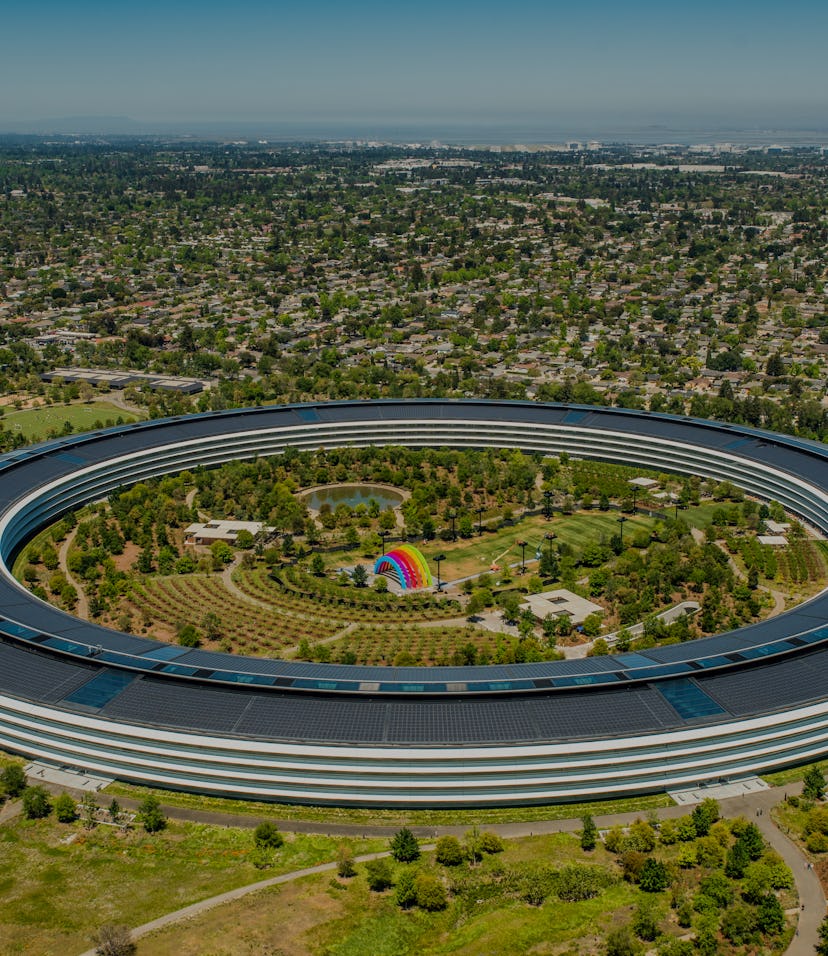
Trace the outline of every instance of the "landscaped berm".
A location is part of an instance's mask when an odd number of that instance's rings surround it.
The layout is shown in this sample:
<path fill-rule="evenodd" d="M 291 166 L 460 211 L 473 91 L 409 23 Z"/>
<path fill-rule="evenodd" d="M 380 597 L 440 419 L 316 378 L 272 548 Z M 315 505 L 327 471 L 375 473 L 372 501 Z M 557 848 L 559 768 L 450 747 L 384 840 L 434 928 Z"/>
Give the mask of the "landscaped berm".
<path fill-rule="evenodd" d="M 408 544 L 404 544 L 384 554 L 376 560 L 374 567 L 374 575 L 383 574 L 397 581 L 402 590 L 411 590 L 431 587 L 433 583 L 432 576 L 425 558 L 417 548 Z"/>

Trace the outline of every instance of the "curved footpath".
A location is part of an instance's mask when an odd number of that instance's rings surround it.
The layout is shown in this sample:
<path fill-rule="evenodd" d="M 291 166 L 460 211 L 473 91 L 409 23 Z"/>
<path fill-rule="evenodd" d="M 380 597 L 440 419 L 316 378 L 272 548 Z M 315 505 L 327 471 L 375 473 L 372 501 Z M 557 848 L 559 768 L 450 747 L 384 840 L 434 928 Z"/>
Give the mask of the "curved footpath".
<path fill-rule="evenodd" d="M 770 811 L 787 796 L 801 791 L 800 783 L 772 788 L 748 795 L 725 798 L 719 801 L 722 815 L 728 817 L 744 816 L 757 824 L 769 845 L 780 854 L 793 873 L 801 907 L 796 932 L 784 956 L 813 956 L 818 939 L 818 929 L 826 911 L 826 900 L 818 877 L 797 845 L 776 826 Z M 332 824 L 309 821 L 275 820 L 270 817 L 192 810 L 164 805 L 163 809 L 169 818 L 185 821 L 252 828 L 267 818 L 285 832 L 339 836 L 391 837 L 400 826 L 362 826 L 355 824 Z M 335 870 L 337 863 L 330 862 L 261 880 L 194 903 L 132 929 L 133 938 L 137 939 L 171 924 L 196 916 L 209 909 L 238 899 L 251 893 L 318 873 Z M 514 838 L 580 830 L 581 823 L 579 817 L 559 820 L 527 821 L 486 825 L 485 829 L 506 838 Z M 594 816 L 594 820 L 599 829 L 628 824 L 642 817 L 641 811 Z M 463 835 L 470 826 L 409 827 L 420 838 L 433 838 L 443 835 Z M 655 811 L 660 819 L 680 817 L 688 813 L 688 805 L 676 805 Z M 388 856 L 388 851 L 355 857 L 357 863 Z M 123 808 L 136 809 L 139 801 L 123 797 L 119 802 Z M 95 949 L 89 949 L 80 956 L 95 956 Z M 424 850 L 434 849 L 432 845 L 423 845 Z"/>

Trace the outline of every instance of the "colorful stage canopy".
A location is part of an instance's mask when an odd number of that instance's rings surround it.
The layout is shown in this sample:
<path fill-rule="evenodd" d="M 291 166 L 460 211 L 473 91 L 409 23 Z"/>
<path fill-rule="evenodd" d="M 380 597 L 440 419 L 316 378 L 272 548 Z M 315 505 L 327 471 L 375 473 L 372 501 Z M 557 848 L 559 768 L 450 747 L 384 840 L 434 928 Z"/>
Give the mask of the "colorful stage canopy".
<path fill-rule="evenodd" d="M 421 553 L 417 548 L 410 545 L 401 545 L 377 559 L 374 566 L 374 574 L 384 574 L 394 577 L 399 583 L 402 589 L 418 589 L 432 586 L 433 580 L 426 561 Z"/>

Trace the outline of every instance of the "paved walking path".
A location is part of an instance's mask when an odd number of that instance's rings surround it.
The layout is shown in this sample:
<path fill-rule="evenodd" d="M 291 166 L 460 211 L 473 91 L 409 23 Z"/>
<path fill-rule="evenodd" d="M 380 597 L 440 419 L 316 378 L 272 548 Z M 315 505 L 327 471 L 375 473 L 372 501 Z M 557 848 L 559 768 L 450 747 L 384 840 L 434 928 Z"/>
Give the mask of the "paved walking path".
<path fill-rule="evenodd" d="M 818 929 L 826 911 L 826 902 L 819 879 L 806 858 L 793 841 L 779 830 L 771 816 L 771 810 L 788 795 L 799 792 L 801 784 L 773 788 L 719 800 L 722 815 L 728 817 L 744 816 L 758 825 L 768 843 L 780 854 L 792 871 L 801 905 L 797 929 L 785 956 L 812 956 L 818 939 Z M 331 862 L 259 881 L 195 903 L 133 929 L 133 937 L 138 938 L 155 930 L 198 914 L 215 906 L 238 899 L 252 892 L 317 873 L 335 869 L 336 863 Z M 287 832 L 324 834 L 334 836 L 390 837 L 400 826 L 377 826 L 353 824 L 332 824 L 307 821 L 272 820 L 280 829 Z M 582 826 L 579 818 L 559 820 L 527 821 L 486 825 L 484 829 L 497 833 L 507 839 L 561 832 L 575 832 Z M 165 806 L 164 810 L 170 818 L 230 826 L 255 827 L 264 817 L 193 810 Z M 628 824 L 642 816 L 641 811 L 595 816 L 595 822 L 599 829 Z M 433 838 L 443 834 L 461 835 L 469 829 L 467 825 L 410 828 L 419 838 Z M 689 807 L 675 805 L 655 811 L 660 819 L 675 818 L 686 814 Z M 387 852 L 356 857 L 357 862 L 388 856 Z M 125 808 L 134 808 L 139 801 L 123 798 L 118 801 Z M 89 950 L 81 956 L 94 956 L 94 950 Z"/>

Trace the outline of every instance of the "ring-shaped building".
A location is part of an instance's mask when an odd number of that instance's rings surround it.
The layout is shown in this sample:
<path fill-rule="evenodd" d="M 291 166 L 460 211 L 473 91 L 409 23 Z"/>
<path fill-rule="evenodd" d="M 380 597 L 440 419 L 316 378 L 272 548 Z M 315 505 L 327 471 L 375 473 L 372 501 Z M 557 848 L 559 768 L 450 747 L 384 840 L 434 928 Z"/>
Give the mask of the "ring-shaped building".
<path fill-rule="evenodd" d="M 248 658 L 165 644 L 79 620 L 40 601 L 13 579 L 8 567 L 31 535 L 64 513 L 137 481 L 185 469 L 299 450 L 372 445 L 468 448 L 518 448 L 528 452 L 571 455 L 730 481 L 761 499 L 775 499 L 820 533 L 828 532 L 828 458 L 822 445 L 747 428 L 619 409 L 486 401 L 389 400 L 272 407 L 188 416 L 114 428 L 50 442 L 0 458 L 0 747 L 34 758 L 139 783 L 275 801 L 368 806 L 457 806 L 543 803 L 649 792 L 692 785 L 816 759 L 828 752 L 828 594 L 824 593 L 783 615 L 714 638 L 606 657 L 485 667 L 381 668 Z"/>

